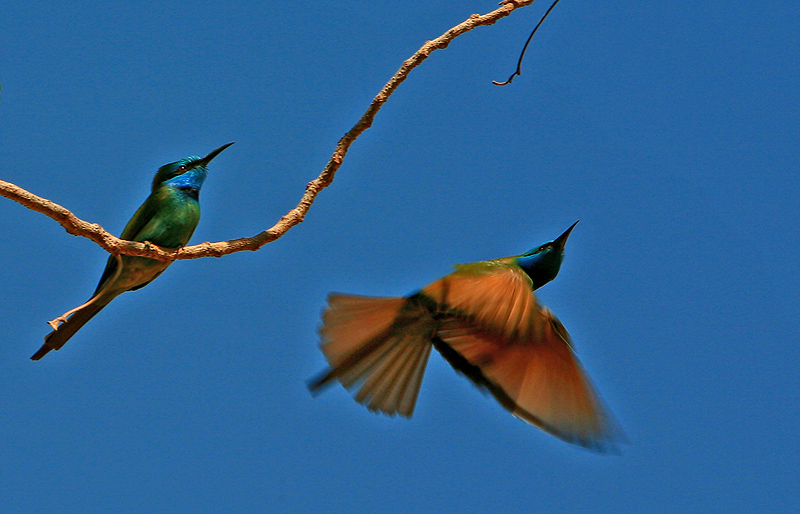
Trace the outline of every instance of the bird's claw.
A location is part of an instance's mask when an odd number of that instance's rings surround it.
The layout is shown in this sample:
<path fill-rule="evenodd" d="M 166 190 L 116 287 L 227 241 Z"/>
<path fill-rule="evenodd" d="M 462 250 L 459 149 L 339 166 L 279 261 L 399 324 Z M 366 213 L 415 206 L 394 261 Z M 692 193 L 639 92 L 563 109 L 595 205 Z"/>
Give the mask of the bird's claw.
<path fill-rule="evenodd" d="M 63 315 L 53 320 L 48 322 L 48 324 L 54 329 L 52 330 L 56 330 L 59 328 L 60 324 L 65 323 L 67 320 L 66 316 Z"/>

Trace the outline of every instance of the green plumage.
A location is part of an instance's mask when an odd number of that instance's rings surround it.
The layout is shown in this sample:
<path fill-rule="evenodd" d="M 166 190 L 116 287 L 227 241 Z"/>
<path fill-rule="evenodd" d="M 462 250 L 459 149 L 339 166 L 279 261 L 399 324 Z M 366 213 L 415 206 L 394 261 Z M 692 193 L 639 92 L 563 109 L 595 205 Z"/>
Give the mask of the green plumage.
<path fill-rule="evenodd" d="M 200 219 L 200 209 L 199 202 L 185 198 L 181 192 L 170 187 L 164 186 L 156 189 L 139 208 L 122 232 L 121 239 L 140 242 L 149 242 L 165 248 L 177 248 L 187 244 Z M 129 290 L 136 290 L 148 284 L 164 271 L 170 263 L 142 257 L 122 255 L 123 269 L 108 292 L 119 291 L 114 296 Z M 117 259 L 111 255 L 94 294 L 98 294 L 117 270 Z"/>
<path fill-rule="evenodd" d="M 154 178 L 150 195 L 135 213 L 122 232 L 121 239 L 140 242 L 148 242 L 166 248 L 178 248 L 188 243 L 200 219 L 199 192 L 206 177 L 208 162 L 231 144 L 219 148 L 202 158 L 192 156 L 161 167 Z M 39 360 L 51 350 L 58 350 L 90 319 L 122 292 L 141 289 L 159 276 L 171 263 L 143 257 L 122 255 L 118 258 L 112 254 L 109 259 L 95 291 L 89 301 L 49 323 L 55 329 L 45 337 L 45 343 L 30 359 Z"/>

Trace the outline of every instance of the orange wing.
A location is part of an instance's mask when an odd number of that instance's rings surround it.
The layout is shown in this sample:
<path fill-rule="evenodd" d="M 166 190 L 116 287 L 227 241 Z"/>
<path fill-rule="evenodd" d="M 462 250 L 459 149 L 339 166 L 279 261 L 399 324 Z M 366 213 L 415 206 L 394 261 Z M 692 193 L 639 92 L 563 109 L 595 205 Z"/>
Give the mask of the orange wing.
<path fill-rule="evenodd" d="M 435 330 L 435 323 L 431 313 L 416 303 L 403 298 L 380 298 L 333 294 L 329 298 L 329 307 L 323 315 L 323 325 L 320 331 L 323 343 L 322 349 L 332 369 L 309 385 L 314 392 L 337 378 L 347 389 L 356 389 L 355 399 L 371 410 L 408 417 L 412 415 L 432 345 L 431 340 Z"/>
<path fill-rule="evenodd" d="M 421 293 L 437 302 L 439 311 L 472 321 L 489 333 L 506 340 L 528 340 L 543 330 L 543 319 L 537 315 L 538 307 L 535 297 L 532 293 L 532 283 L 529 277 L 517 266 L 503 260 L 498 260 L 460 266 L 459 270 L 427 286 Z"/>
<path fill-rule="evenodd" d="M 511 267 L 501 267 L 492 273 L 455 273 L 429 286 L 424 292 L 442 303 L 446 303 L 434 345 L 455 368 L 479 385 L 486 387 L 501 404 L 516 416 L 569 442 L 600 449 L 613 445 L 622 434 L 607 412 L 571 348 L 571 341 L 566 330 L 549 309 L 538 305 L 525 272 Z"/>

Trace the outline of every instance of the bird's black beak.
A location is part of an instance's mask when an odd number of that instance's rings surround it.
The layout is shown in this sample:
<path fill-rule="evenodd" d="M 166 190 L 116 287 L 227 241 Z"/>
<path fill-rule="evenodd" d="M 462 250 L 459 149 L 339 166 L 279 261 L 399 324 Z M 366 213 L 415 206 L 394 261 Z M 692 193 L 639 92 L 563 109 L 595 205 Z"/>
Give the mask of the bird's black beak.
<path fill-rule="evenodd" d="M 563 253 L 566 242 L 573 228 L 577 225 L 578 221 L 576 221 L 573 225 L 568 228 L 564 233 L 554 240 L 552 244 L 555 249 L 557 249 Z"/>
<path fill-rule="evenodd" d="M 225 149 L 234 144 L 234 141 L 224 145 L 214 150 L 200 160 L 198 164 L 199 165 L 205 166 Z"/>

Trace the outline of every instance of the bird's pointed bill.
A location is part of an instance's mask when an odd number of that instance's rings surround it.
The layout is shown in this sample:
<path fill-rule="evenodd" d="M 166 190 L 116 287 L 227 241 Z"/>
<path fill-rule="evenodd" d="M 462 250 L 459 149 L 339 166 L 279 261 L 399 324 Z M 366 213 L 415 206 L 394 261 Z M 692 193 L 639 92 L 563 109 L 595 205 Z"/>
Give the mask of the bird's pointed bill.
<path fill-rule="evenodd" d="M 224 145 L 214 150 L 200 160 L 200 164 L 204 166 L 208 164 L 212 160 L 224 150 L 234 144 L 234 141 Z"/>
<path fill-rule="evenodd" d="M 566 242 L 571 232 L 576 225 L 580 221 L 577 221 L 572 225 L 561 235 L 553 241 L 553 247 L 562 251 L 563 252 Z"/>

